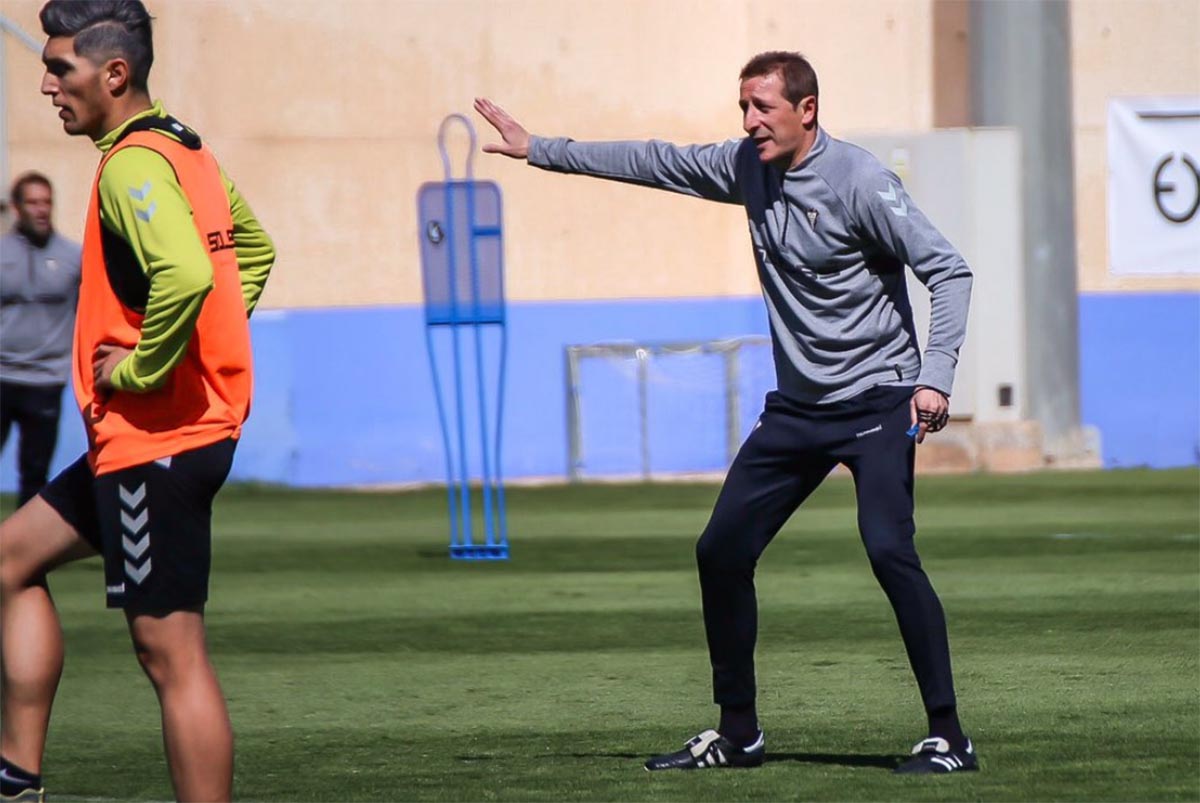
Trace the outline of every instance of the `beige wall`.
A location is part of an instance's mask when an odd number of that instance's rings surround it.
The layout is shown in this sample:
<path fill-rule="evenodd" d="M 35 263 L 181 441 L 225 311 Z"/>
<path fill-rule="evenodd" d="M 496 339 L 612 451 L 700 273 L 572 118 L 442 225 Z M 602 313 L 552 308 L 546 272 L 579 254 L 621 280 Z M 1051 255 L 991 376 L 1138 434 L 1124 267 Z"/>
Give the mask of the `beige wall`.
<path fill-rule="evenodd" d="M 1177 290 L 1200 290 L 1200 277 L 1113 277 L 1108 274 L 1106 199 L 1107 148 L 1106 131 L 1108 97 L 1139 95 L 1200 95 L 1200 0 L 1073 0 L 1071 7 L 1075 148 L 1077 247 L 1080 291 Z"/>
<path fill-rule="evenodd" d="M 928 129 L 932 121 L 929 1 L 867 0 L 850 3 L 738 0 L 448 0 L 437 2 L 358 0 L 354 2 L 149 0 L 158 21 L 152 91 L 205 136 L 277 240 L 281 258 L 264 303 L 276 306 L 414 302 L 420 298 L 414 198 L 419 183 L 442 177 L 433 136 L 446 113 L 469 110 L 474 95 L 489 94 L 539 133 L 595 138 L 656 136 L 677 141 L 713 141 L 740 134 L 736 74 L 749 54 L 771 48 L 804 49 L 817 64 L 823 85 L 823 120 L 830 130 Z M 475 174 L 500 181 L 505 194 L 509 293 L 515 299 L 700 296 L 757 293 L 741 210 L 658 193 L 543 173 L 497 157 L 478 157 Z M 11 171 L 35 166 L 50 172 L 59 189 L 59 226 L 77 234 L 96 158 L 89 143 L 64 137 L 47 100 L 36 95 L 41 69 L 33 55 L 9 46 Z M 35 35 L 38 0 L 6 0 L 4 11 Z"/>
<path fill-rule="evenodd" d="M 962 119 L 964 83 L 946 75 L 966 66 L 965 10 L 959 0 L 864 0 L 805 2 L 791 0 L 325 0 L 148 0 L 158 20 L 152 91 L 207 139 L 276 239 L 281 259 L 264 301 L 269 307 L 410 303 L 421 299 L 414 199 L 419 183 L 442 178 L 434 137 L 444 115 L 468 111 L 474 95 L 489 95 L 538 133 L 600 138 L 655 136 L 680 142 L 717 140 L 740 134 L 736 74 L 748 55 L 768 48 L 801 49 L 814 61 L 822 82 L 822 122 L 831 132 L 918 131 Z M 580 178 L 553 176 L 495 156 L 476 158 L 476 176 L 499 181 L 505 194 L 509 295 L 519 300 L 726 295 L 758 293 L 740 209 Z M 1109 94 L 1200 91 L 1200 5 L 1194 0 L 1073 0 L 1080 288 L 1200 286 L 1195 281 L 1143 280 L 1132 286 L 1107 279 L 1104 239 L 1104 99 Z M 8 50 L 10 173 L 38 167 L 57 183 L 59 228 L 78 236 L 97 154 L 88 142 L 65 137 L 47 100 L 36 93 L 42 71 L 38 59 L 10 40 Z M 4 12 L 38 38 L 37 0 L 5 0 Z"/>

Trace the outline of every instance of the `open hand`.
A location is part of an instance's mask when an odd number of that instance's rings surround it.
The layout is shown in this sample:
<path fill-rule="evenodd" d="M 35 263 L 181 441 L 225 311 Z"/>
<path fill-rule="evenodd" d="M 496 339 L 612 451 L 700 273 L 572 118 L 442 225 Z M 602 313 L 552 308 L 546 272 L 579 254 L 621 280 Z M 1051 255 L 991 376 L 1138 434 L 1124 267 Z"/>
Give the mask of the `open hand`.
<path fill-rule="evenodd" d="M 910 403 L 911 423 L 919 428 L 916 437 L 916 443 L 922 443 L 927 433 L 936 433 L 945 427 L 948 422 L 949 399 L 939 391 L 926 387 L 920 387 L 915 392 Z"/>
<path fill-rule="evenodd" d="M 93 374 L 95 389 L 99 392 L 107 394 L 111 393 L 114 389 L 111 383 L 111 377 L 115 368 L 132 350 L 113 344 L 100 344 L 95 350 L 93 356 Z"/>
<path fill-rule="evenodd" d="M 474 107 L 497 131 L 503 139 L 503 144 L 488 143 L 481 149 L 486 153 L 497 153 L 517 159 L 527 159 L 530 134 L 504 110 L 485 98 L 475 98 Z"/>

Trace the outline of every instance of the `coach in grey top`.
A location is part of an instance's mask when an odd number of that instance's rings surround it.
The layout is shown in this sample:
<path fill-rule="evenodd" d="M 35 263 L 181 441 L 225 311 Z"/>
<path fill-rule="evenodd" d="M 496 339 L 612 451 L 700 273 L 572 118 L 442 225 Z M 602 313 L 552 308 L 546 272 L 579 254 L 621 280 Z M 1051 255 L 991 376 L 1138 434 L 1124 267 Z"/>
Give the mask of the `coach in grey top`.
<path fill-rule="evenodd" d="M 740 101 L 746 138 L 682 147 L 659 141 L 585 143 L 532 136 L 496 104 L 480 98 L 475 107 L 499 132 L 504 142 L 484 147 L 544 169 L 628 182 L 745 207 L 752 245 L 770 322 L 778 386 L 767 398 L 762 417 L 732 464 L 697 551 L 715 702 L 721 706 L 720 725 L 689 740 L 682 750 L 651 758 L 647 770 L 761 765 L 766 739 L 758 726 L 753 658 L 758 627 L 753 575 L 759 556 L 788 518 L 839 462 L 854 475 L 859 508 L 858 525 L 874 572 L 893 607 L 929 719 L 929 732 L 897 772 L 940 773 L 978 769 L 976 753 L 959 725 L 943 611 L 913 546 L 913 466 L 916 443 L 945 426 L 959 350 L 965 334 L 972 276 L 963 258 L 913 204 L 898 177 L 865 150 L 829 136 L 817 123 L 818 82 L 811 66 L 800 54 L 776 52 L 755 56 L 741 72 Z M 905 265 L 931 290 L 932 310 L 928 344 L 922 360 L 905 283 Z"/>
<path fill-rule="evenodd" d="M 745 207 L 755 258 L 770 319 L 779 391 L 795 401 L 816 404 L 845 400 L 879 384 L 919 384 L 950 395 L 958 353 L 963 340 L 972 278 L 965 261 L 906 196 L 899 179 L 866 150 L 833 138 L 817 127 L 813 146 L 798 163 L 785 169 L 760 161 L 756 139 L 744 138 L 711 145 L 680 147 L 661 142 L 577 143 L 567 139 L 529 138 L 528 163 L 549 170 L 617 179 Z M 932 292 L 931 332 L 922 364 L 903 275 L 906 263 Z"/>
<path fill-rule="evenodd" d="M 6 442 L 14 422 L 19 429 L 18 458 L 20 504 L 28 500 L 45 484 L 56 442 L 64 387 L 69 379 L 74 320 L 81 269 L 81 247 L 58 234 L 52 226 L 52 187 L 43 174 L 25 173 L 14 183 L 10 199 L 18 216 L 14 228 L 0 239 L 0 449 Z"/>

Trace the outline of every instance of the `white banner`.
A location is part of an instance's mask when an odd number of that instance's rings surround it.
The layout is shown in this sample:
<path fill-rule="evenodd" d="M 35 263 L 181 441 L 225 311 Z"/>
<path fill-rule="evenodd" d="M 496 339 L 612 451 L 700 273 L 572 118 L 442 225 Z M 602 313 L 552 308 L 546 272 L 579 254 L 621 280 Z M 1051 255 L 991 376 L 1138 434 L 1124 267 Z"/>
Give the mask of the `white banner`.
<path fill-rule="evenodd" d="M 1200 275 L 1200 96 L 1111 98 L 1108 107 L 1108 235 L 1110 272 L 1115 275 Z"/>

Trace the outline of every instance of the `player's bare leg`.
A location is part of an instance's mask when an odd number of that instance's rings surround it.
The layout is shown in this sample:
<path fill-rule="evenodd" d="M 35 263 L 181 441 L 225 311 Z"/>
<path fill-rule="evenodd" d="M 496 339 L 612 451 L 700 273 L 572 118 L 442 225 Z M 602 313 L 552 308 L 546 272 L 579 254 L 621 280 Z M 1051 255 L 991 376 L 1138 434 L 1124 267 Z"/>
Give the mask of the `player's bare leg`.
<path fill-rule="evenodd" d="M 40 773 L 42 758 L 51 708 L 63 666 L 63 638 L 57 614 L 44 580 L 46 573 L 55 567 L 96 553 L 56 511 L 40 497 L 36 496 L 0 525 L 0 636 L 2 647 L 3 686 L 0 695 L 1 721 L 0 756 L 32 773 Z"/>
<path fill-rule="evenodd" d="M 126 614 L 138 659 L 154 687 L 161 705 L 164 744 L 176 797 L 179 801 L 228 801 L 232 796 L 233 735 L 224 697 L 207 653 L 202 609 L 189 609 L 162 615 Z"/>

